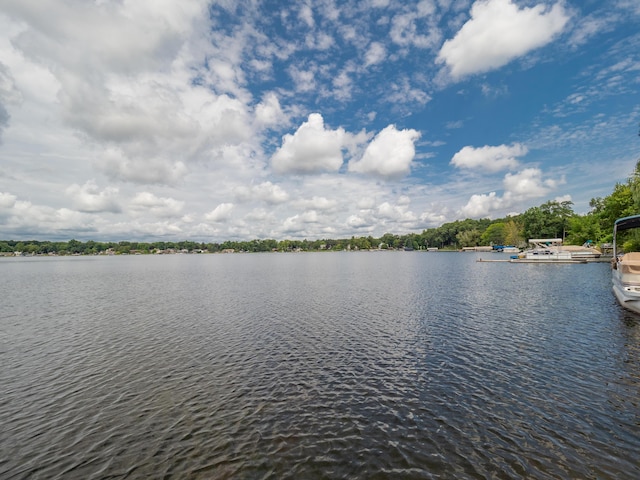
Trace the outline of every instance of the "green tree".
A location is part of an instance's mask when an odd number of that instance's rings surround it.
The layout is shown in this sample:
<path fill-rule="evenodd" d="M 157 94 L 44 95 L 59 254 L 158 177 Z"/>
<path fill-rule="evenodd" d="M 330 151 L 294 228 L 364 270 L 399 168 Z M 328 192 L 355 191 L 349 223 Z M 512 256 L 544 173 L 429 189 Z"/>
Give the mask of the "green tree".
<path fill-rule="evenodd" d="M 519 218 L 518 219 L 510 218 L 505 224 L 504 233 L 505 231 L 505 237 L 504 241 L 506 245 L 512 245 L 517 246 L 521 245 L 524 241 L 522 234 L 523 226 Z"/>
<path fill-rule="evenodd" d="M 480 238 L 480 245 L 505 245 L 505 235 L 506 231 L 504 222 L 497 222 L 488 226 L 482 234 Z"/>
<path fill-rule="evenodd" d="M 478 246 L 480 242 L 481 236 L 481 232 L 477 229 L 470 230 L 464 230 L 457 233 L 456 238 L 457 242 L 460 247 L 469 247 Z"/>
<path fill-rule="evenodd" d="M 564 238 L 569 226 L 569 219 L 575 215 L 571 207 L 574 203 L 570 201 L 556 202 L 558 201 L 548 201 L 540 206 L 530 208 L 522 214 L 523 227 L 524 233 L 527 238 Z"/>
<path fill-rule="evenodd" d="M 613 192 L 609 195 L 603 198 L 595 198 L 591 200 L 590 204 L 595 221 L 598 222 L 600 230 L 608 233 L 612 231 L 615 220 L 622 217 L 633 215 L 639 211 L 634 204 L 633 194 L 630 181 L 623 183 L 616 183 Z"/>
<path fill-rule="evenodd" d="M 630 187 L 633 201 L 633 205 L 636 211 L 640 211 L 640 160 L 637 161 L 634 171 L 630 177 L 628 182 Z"/>
<path fill-rule="evenodd" d="M 566 240 L 568 244 L 574 244 L 581 245 L 590 240 L 597 244 L 604 240 L 607 234 L 601 230 L 597 217 L 592 213 L 581 216 L 575 216 L 570 219 L 569 234 Z"/>
<path fill-rule="evenodd" d="M 380 239 L 380 242 L 385 244 L 388 248 L 395 248 L 402 245 L 396 245 L 396 242 L 399 237 L 393 234 L 389 233 L 385 233 Z"/>

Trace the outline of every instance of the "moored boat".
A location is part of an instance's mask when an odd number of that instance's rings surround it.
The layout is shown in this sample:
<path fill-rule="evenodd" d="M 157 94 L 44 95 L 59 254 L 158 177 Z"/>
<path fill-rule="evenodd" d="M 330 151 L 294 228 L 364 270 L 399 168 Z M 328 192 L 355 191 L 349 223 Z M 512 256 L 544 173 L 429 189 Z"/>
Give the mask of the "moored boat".
<path fill-rule="evenodd" d="M 570 252 L 572 257 L 573 258 L 596 259 L 600 258 L 602 254 L 601 251 L 593 247 L 590 241 L 581 246 L 577 245 L 565 245 L 561 248 Z"/>
<path fill-rule="evenodd" d="M 612 273 L 613 292 L 621 306 L 636 313 L 640 313 L 640 252 L 621 252 L 618 246 L 617 238 L 620 232 L 633 229 L 640 228 L 640 215 L 626 217 L 615 220 L 613 231 L 613 250 Z"/>
<path fill-rule="evenodd" d="M 521 254 L 512 256 L 511 261 L 515 263 L 586 263 L 586 259 L 573 256 L 571 251 L 562 249 L 562 239 L 556 238 L 554 239 L 530 239 L 529 241 L 534 247 L 521 253 Z"/>

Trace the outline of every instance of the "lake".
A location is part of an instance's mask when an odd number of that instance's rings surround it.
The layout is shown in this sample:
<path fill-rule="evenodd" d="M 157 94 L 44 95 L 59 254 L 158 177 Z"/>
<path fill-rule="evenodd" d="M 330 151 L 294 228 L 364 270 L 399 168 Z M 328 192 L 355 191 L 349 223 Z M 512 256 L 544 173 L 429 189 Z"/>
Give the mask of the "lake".
<path fill-rule="evenodd" d="M 475 262 L 479 258 L 509 258 L 502 254 L 426 252 L 326 252 L 318 253 L 22 258 L 0 258 L 0 479 L 122 479 L 126 478 L 203 479 L 330 479 L 640 478 L 640 320 L 618 306 L 612 293 L 609 264 L 545 265 Z"/>

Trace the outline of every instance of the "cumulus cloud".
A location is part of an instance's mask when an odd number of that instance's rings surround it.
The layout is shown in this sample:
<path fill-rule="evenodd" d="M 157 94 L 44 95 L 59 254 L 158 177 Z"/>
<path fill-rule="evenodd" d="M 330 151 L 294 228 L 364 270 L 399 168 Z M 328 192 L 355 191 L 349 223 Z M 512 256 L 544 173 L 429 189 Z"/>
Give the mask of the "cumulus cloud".
<path fill-rule="evenodd" d="M 330 211 L 335 210 L 338 206 L 337 200 L 333 199 L 329 199 L 323 196 L 314 196 L 310 199 L 306 199 L 302 200 L 296 202 L 295 205 L 301 208 L 308 209 L 323 211 Z"/>
<path fill-rule="evenodd" d="M 172 198 L 163 197 L 159 197 L 150 192 L 140 192 L 131 200 L 130 204 L 131 208 L 141 213 L 147 214 L 150 213 L 159 217 L 173 217 L 180 216 L 182 210 L 185 202 L 176 200 Z"/>
<path fill-rule="evenodd" d="M 497 196 L 496 192 L 491 192 L 488 194 L 476 194 L 472 195 L 466 205 L 461 210 L 462 215 L 467 218 L 478 218 L 488 216 L 491 212 L 502 209 L 506 202 L 504 198 Z"/>
<path fill-rule="evenodd" d="M 442 116 L 426 117 L 423 106 L 437 95 L 436 114 L 455 94 L 472 104 L 478 91 L 435 89 L 433 77 L 448 70 L 458 79 L 517 57 L 557 35 L 570 7 L 562 0 L 478 0 L 466 25 L 466 12 L 474 2 L 422 0 L 410 4 L 388 0 L 303 2 L 274 9 L 260 1 L 243 10 L 231 1 L 184 0 L 180 2 L 152 1 L 5 0 L 0 8 L 0 123 L 0 177 L 4 193 L 0 193 L 0 229 L 8 235 L 46 238 L 58 228 L 57 239 L 73 229 L 75 238 L 116 239 L 176 235 L 176 239 L 205 238 L 217 241 L 260 236 L 286 237 L 288 232 L 310 239 L 368 231 L 373 235 L 438 225 L 455 218 L 462 203 L 474 217 L 513 204 L 515 210 L 531 205 L 518 201 L 554 192 L 556 181 L 521 166 L 526 150 L 521 144 L 464 148 L 443 160 L 439 146 L 455 144 L 461 122 L 447 124 L 448 132 L 441 131 Z M 600 60 L 571 76 L 632 85 L 634 64 L 629 41 L 625 50 L 619 42 L 606 77 Z M 598 7 L 581 25 L 580 44 L 617 26 L 621 2 L 611 8 Z M 460 29 L 440 51 L 440 63 L 416 70 L 417 56 L 435 56 L 442 45 L 441 28 Z M 470 185 L 455 169 L 473 169 L 510 174 L 503 178 L 488 175 Z M 583 107 L 595 98 L 587 84 L 566 100 Z M 472 117 L 460 111 L 453 117 L 462 119 L 472 129 Z M 421 142 L 416 121 L 432 138 Z M 545 165 L 551 158 L 542 151 L 535 164 Z M 611 12 L 609 23 L 599 24 L 603 9 Z M 389 125 L 403 117 L 407 131 Z M 532 137 L 541 138 L 534 124 Z M 613 47 L 617 40 L 602 37 Z"/>
<path fill-rule="evenodd" d="M 289 194 L 280 186 L 269 181 L 248 187 L 246 186 L 238 186 L 234 191 L 235 194 L 238 200 L 244 202 L 252 200 L 256 198 L 268 204 L 273 205 L 283 203 L 289 199 Z"/>
<path fill-rule="evenodd" d="M 408 211 L 408 206 L 405 204 L 401 204 L 393 205 L 388 202 L 384 202 L 378 206 L 376 213 L 377 217 L 382 219 L 391 220 L 395 222 L 406 223 L 410 223 L 415 222 L 416 218 L 414 214 L 410 211 Z"/>
<path fill-rule="evenodd" d="M 217 206 L 210 212 L 205 215 L 205 220 L 212 222 L 225 222 L 231 218 L 231 214 L 234 207 L 233 203 L 222 203 Z"/>
<path fill-rule="evenodd" d="M 327 236 L 331 237 L 337 235 L 337 230 L 331 224 L 325 216 L 314 210 L 309 210 L 286 218 L 281 224 L 278 230 L 281 234 L 299 238 L 307 238 L 311 236 Z"/>
<path fill-rule="evenodd" d="M 415 155 L 415 147 L 414 142 L 421 136 L 417 130 L 409 129 L 397 130 L 394 125 L 389 125 L 381 131 L 376 136 L 369 144 L 360 160 L 353 160 L 349 162 L 349 171 L 374 175 L 386 178 L 399 178 L 410 173 L 411 165 Z"/>
<path fill-rule="evenodd" d="M 166 158 L 149 158 L 133 160 L 129 158 L 119 149 L 112 149 L 105 152 L 101 159 L 95 162 L 97 168 L 109 177 L 113 179 L 127 181 L 143 184 L 154 184 L 175 185 L 181 181 L 187 172 L 187 166 L 181 161 L 173 162 Z"/>
<path fill-rule="evenodd" d="M 451 76 L 456 79 L 472 74 L 485 72 L 502 67 L 511 61 L 551 42 L 555 36 L 563 30 L 569 19 L 569 15 L 560 1 L 551 7 L 541 4 L 531 7 L 520 8 L 511 0 L 477 0 L 471 10 L 471 19 L 464 24 L 453 39 L 445 41 L 437 57 L 437 63 L 444 63 L 449 69 Z"/>
<path fill-rule="evenodd" d="M 272 91 L 264 96 L 261 102 L 256 106 L 255 111 L 256 123 L 263 127 L 273 127 L 282 124 L 286 124 L 288 120 L 282 109 L 277 96 Z"/>
<path fill-rule="evenodd" d="M 504 191 L 503 195 L 499 196 L 495 191 L 488 194 L 476 194 L 472 195 L 466 205 L 462 207 L 459 213 L 464 216 L 471 218 L 476 218 L 488 216 L 493 212 L 503 210 L 512 207 L 520 202 L 526 201 L 537 198 L 542 198 L 546 196 L 564 182 L 564 178 L 557 180 L 548 178 L 544 180 L 542 171 L 537 168 L 526 168 L 519 172 L 506 174 L 503 181 Z"/>
<path fill-rule="evenodd" d="M 94 180 L 89 180 L 83 185 L 73 184 L 66 189 L 66 194 L 72 197 L 73 207 L 82 212 L 106 212 L 117 213 L 122 210 L 118 199 L 119 189 L 115 187 L 107 187 L 101 191 Z"/>
<path fill-rule="evenodd" d="M 504 180 L 504 186 L 507 193 L 516 200 L 523 200 L 537 198 L 547 195 L 550 191 L 556 188 L 559 184 L 564 183 L 564 178 L 559 181 L 551 179 L 543 179 L 542 172 L 539 168 L 527 168 L 515 174 L 506 173 Z"/>
<path fill-rule="evenodd" d="M 141 184 L 156 183 L 176 184 L 186 172 L 186 164 L 197 159 L 219 157 L 219 151 L 229 145 L 239 144 L 255 137 L 256 130 L 275 126 L 286 121 L 275 94 L 267 94 L 252 110 L 250 97 L 240 86 L 242 81 L 235 66 L 222 56 L 206 70 L 202 65 L 215 48 L 207 39 L 211 35 L 208 23 L 207 2 L 200 0 L 186 0 L 177 4 L 165 3 L 161 5 L 145 0 L 137 2 L 91 2 L 77 5 L 73 2 L 48 0 L 38 3 L 8 0 L 2 7 L 22 28 L 12 33 L 12 68 L 19 77 L 21 89 L 47 84 L 43 90 L 55 99 L 55 106 L 63 121 L 95 146 L 117 151 L 117 156 L 99 160 L 96 165 L 112 178 Z M 24 82 L 22 73 L 28 66 L 31 72 L 29 82 Z M 7 75 L 1 75 L 0 84 L 5 85 Z M 39 71 L 30 65 L 44 65 Z M 195 84 L 196 71 L 202 73 Z M 0 110 L 0 127 L 3 116 Z"/>
<path fill-rule="evenodd" d="M 349 228 L 364 229 L 370 227 L 372 224 L 371 220 L 368 220 L 358 215 L 350 215 L 347 219 L 346 223 Z"/>
<path fill-rule="evenodd" d="M 485 146 L 477 148 L 469 146 L 465 146 L 453 156 L 450 164 L 460 168 L 473 169 L 477 169 L 493 173 L 503 170 L 516 168 L 519 163 L 517 158 L 526 155 L 528 151 L 527 147 L 518 143 L 509 146 L 505 145 L 495 146 Z"/>
<path fill-rule="evenodd" d="M 0 192 L 0 208 L 7 209 L 13 208 L 17 199 L 17 197 L 7 192 Z"/>
<path fill-rule="evenodd" d="M 283 138 L 282 145 L 271 158 L 272 166 L 277 173 L 309 174 L 335 171 L 339 170 L 343 163 L 342 149 L 345 136 L 345 131 L 341 128 L 334 130 L 325 128 L 323 117 L 317 113 L 312 113 L 293 135 L 287 133 Z"/>
<path fill-rule="evenodd" d="M 2 230 L 8 234 L 16 233 L 21 236 L 58 235 L 62 232 L 68 232 L 72 231 L 77 235 L 90 232 L 95 232 L 94 217 L 83 213 L 66 208 L 55 209 L 49 206 L 35 205 L 28 201 L 15 200 L 10 217 L 3 223 Z"/>

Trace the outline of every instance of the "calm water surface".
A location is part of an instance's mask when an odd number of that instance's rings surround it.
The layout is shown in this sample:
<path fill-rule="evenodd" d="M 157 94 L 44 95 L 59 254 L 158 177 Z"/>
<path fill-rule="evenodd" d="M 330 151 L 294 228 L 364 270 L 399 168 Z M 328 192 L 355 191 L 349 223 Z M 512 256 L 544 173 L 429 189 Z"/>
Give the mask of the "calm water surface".
<path fill-rule="evenodd" d="M 36 258 L 7 258 L 0 262 L 0 479 L 86 479 L 161 478 L 170 479 L 457 478 L 578 478 L 587 479 L 640 478 L 640 320 L 617 305 L 611 292 L 609 264 L 547 265 L 476 263 L 477 254 L 400 252 Z"/>

